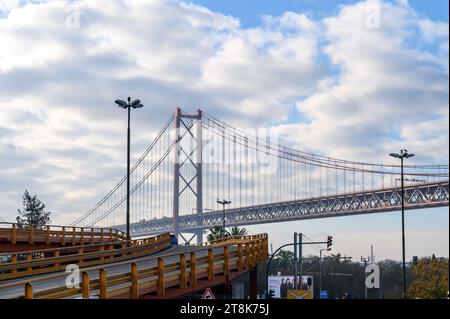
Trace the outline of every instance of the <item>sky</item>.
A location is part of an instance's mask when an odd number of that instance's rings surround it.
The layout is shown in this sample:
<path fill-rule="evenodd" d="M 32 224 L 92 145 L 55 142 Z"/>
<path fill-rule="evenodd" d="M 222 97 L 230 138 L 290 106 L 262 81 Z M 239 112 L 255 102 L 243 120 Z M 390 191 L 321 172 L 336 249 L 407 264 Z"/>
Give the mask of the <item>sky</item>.
<path fill-rule="evenodd" d="M 55 224 L 68 224 L 86 211 L 122 177 L 125 170 L 123 151 L 126 146 L 124 116 L 111 104 L 114 99 L 128 96 L 139 97 L 145 105 L 138 116 L 133 118 L 132 153 L 135 161 L 178 105 L 188 112 L 200 107 L 221 120 L 239 127 L 274 127 L 283 135 L 308 149 L 345 159 L 370 158 L 372 162 L 393 163 L 385 154 L 405 148 L 417 154 L 410 162 L 420 164 L 448 164 L 449 152 L 448 1 L 434 0 L 361 1 L 309 0 L 186 1 L 166 0 L 141 1 L 97 0 L 67 1 L 34 1 L 0 0 L 0 43 L 0 71 L 0 221 L 13 221 L 21 204 L 21 196 L 26 188 L 46 203 Z M 294 231 L 301 232 L 317 241 L 331 233 L 335 237 L 333 251 L 359 258 L 368 255 L 372 244 L 377 258 L 401 258 L 400 213 L 388 213 L 314 220 L 247 227 L 252 232 L 268 232 L 274 248 L 291 240 Z M 449 255 L 449 211 L 448 207 L 407 212 L 407 256 Z M 311 247 L 305 253 L 317 253 L 317 247 Z"/>

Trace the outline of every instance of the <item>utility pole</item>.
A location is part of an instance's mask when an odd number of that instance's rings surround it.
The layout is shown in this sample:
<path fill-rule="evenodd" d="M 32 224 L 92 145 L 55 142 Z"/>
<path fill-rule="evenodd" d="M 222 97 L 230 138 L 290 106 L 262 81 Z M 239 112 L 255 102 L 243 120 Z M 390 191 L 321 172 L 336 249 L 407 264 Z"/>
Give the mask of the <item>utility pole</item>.
<path fill-rule="evenodd" d="M 298 235 L 299 257 L 299 277 L 300 289 L 303 289 L 302 283 L 303 277 L 303 270 L 302 266 L 303 256 L 302 252 L 303 242 L 303 235 L 304 234 L 300 233 Z"/>
<path fill-rule="evenodd" d="M 299 242 L 295 244 L 293 243 L 289 243 L 281 246 L 274 251 L 268 260 L 266 267 L 266 279 L 267 295 L 270 300 L 270 295 L 268 287 L 269 287 L 269 271 L 270 265 L 274 257 L 277 253 L 279 251 L 285 247 L 289 246 L 298 245 L 299 245 L 300 271 L 300 279 L 302 279 L 302 266 L 301 262 L 303 258 L 302 257 L 302 245 L 305 244 L 313 245 L 322 244 L 327 244 L 328 249 L 331 245 L 331 236 L 328 236 L 328 240 L 327 241 L 307 242 L 303 243 L 302 237 L 303 239 L 303 236 L 301 232 L 298 236 L 299 236 Z"/>
<path fill-rule="evenodd" d="M 373 251 L 373 245 L 371 245 L 371 260 L 370 260 L 373 265 L 375 263 Z"/>
<path fill-rule="evenodd" d="M 327 248 L 325 249 L 320 249 L 319 262 L 319 273 L 320 291 L 322 291 L 322 267 L 323 269 L 322 264 L 323 264 L 322 259 L 322 251 L 330 251 L 331 249 L 332 248 Z"/>
<path fill-rule="evenodd" d="M 319 280 L 319 285 L 320 285 L 319 289 L 319 293 L 321 294 L 322 288 L 322 251 L 323 249 L 320 250 L 319 261 L 319 273 L 320 271 Z"/>
<path fill-rule="evenodd" d="M 365 278 L 366 280 L 366 267 L 368 262 L 368 258 L 363 258 L 361 255 L 361 262 L 364 262 L 364 278 L 365 294 L 365 299 L 368 299 L 368 292 L 366 283 Z"/>
<path fill-rule="evenodd" d="M 297 290 L 298 288 L 297 284 L 298 274 L 298 260 L 297 256 L 298 246 L 297 244 L 298 234 L 297 232 L 294 232 L 294 290 Z M 300 281 L 301 283 L 301 278 Z"/>

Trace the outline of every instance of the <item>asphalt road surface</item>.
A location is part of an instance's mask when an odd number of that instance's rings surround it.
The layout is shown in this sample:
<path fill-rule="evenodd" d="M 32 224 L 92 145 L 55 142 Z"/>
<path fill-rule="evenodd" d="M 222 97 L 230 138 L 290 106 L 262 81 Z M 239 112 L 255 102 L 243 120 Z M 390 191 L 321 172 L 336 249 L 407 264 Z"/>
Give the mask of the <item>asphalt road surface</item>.
<path fill-rule="evenodd" d="M 173 246 L 162 252 L 155 253 L 151 255 L 110 264 L 93 266 L 79 269 L 88 271 L 90 280 L 99 278 L 99 268 L 104 268 L 106 272 L 107 276 L 130 272 L 130 263 L 135 262 L 140 270 L 144 268 L 157 267 L 157 258 L 162 257 L 165 264 L 175 263 L 179 261 L 179 255 L 184 253 L 188 262 L 190 259 L 190 253 L 202 250 L 196 254 L 197 258 L 207 256 L 208 247 L 197 246 Z M 0 299 L 8 299 L 20 297 L 24 295 L 24 286 L 25 282 L 31 282 L 34 294 L 40 291 L 66 286 L 66 279 L 68 274 L 65 272 L 57 272 L 55 273 L 32 276 L 19 279 L 0 281 Z M 224 250 L 221 246 L 216 248 L 211 248 L 214 252 L 218 254 Z M 230 253 L 236 249 L 231 248 Z"/>

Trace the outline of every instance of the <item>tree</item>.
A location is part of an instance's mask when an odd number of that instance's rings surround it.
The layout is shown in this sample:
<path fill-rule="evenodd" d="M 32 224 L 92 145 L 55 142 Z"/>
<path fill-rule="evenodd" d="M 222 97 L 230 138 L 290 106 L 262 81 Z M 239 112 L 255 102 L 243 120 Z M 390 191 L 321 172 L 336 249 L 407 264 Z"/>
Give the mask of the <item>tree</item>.
<path fill-rule="evenodd" d="M 240 228 L 236 226 L 235 226 L 233 227 L 232 227 L 228 230 L 227 231 L 228 236 L 243 236 L 247 235 L 248 231 L 246 228 Z"/>
<path fill-rule="evenodd" d="M 284 272 L 286 273 L 290 273 L 291 272 L 293 268 L 294 254 L 292 251 L 282 249 L 280 250 L 279 250 L 275 257 L 276 262 L 279 269 Z"/>
<path fill-rule="evenodd" d="M 408 295 L 413 298 L 428 299 L 443 299 L 447 298 L 448 286 L 448 259 L 435 258 L 434 254 L 432 258 L 422 258 L 417 264 L 412 266 L 412 269 L 416 276 L 416 278 L 410 285 L 408 289 Z"/>
<path fill-rule="evenodd" d="M 50 216 L 51 212 L 45 210 L 45 204 L 40 201 L 37 197 L 37 195 L 31 196 L 26 189 L 23 196 L 23 210 L 18 209 L 19 215 L 16 219 L 18 227 L 22 228 L 25 226 L 31 226 L 39 228 L 51 222 Z"/>
<path fill-rule="evenodd" d="M 228 237 L 228 235 L 224 228 L 221 226 L 214 226 L 214 227 L 210 229 L 208 235 L 207 234 L 207 239 L 209 242 L 221 239 Z"/>

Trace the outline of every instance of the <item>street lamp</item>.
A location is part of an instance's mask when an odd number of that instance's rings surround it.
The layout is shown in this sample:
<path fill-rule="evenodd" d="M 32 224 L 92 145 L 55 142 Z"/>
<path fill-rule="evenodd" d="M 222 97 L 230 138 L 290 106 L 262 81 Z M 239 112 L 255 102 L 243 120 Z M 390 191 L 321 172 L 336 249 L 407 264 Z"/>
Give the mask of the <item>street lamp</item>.
<path fill-rule="evenodd" d="M 403 168 L 405 158 L 410 158 L 414 156 L 414 154 L 410 154 L 407 150 L 403 149 L 402 149 L 400 153 L 401 154 L 394 153 L 390 153 L 389 155 L 395 158 L 399 158 L 401 161 L 401 199 L 402 221 L 402 246 L 403 280 L 403 299 L 406 299 L 406 272 L 405 249 L 405 236 L 404 213 L 404 166 Z"/>
<path fill-rule="evenodd" d="M 326 248 L 324 249 L 320 249 L 319 265 L 320 273 L 319 281 L 320 283 L 320 293 L 322 290 L 322 251 L 329 251 L 332 249 L 330 248 Z M 300 280 L 301 282 L 301 279 Z"/>
<path fill-rule="evenodd" d="M 142 108 L 143 106 L 138 99 L 131 102 L 131 98 L 129 97 L 127 98 L 128 103 L 124 101 L 119 99 L 115 100 L 115 103 L 120 107 L 128 110 L 128 117 L 127 140 L 127 188 L 126 211 L 126 228 L 127 240 L 131 240 L 130 233 L 130 212 L 129 208 L 130 190 L 130 183 L 129 179 L 130 175 L 130 112 L 131 108 Z"/>
<path fill-rule="evenodd" d="M 225 235 L 225 206 L 231 204 L 231 201 L 228 201 L 224 199 L 221 202 L 218 198 L 217 201 L 217 203 L 222 205 L 223 207 L 222 222 L 223 220 L 223 232 Z"/>

